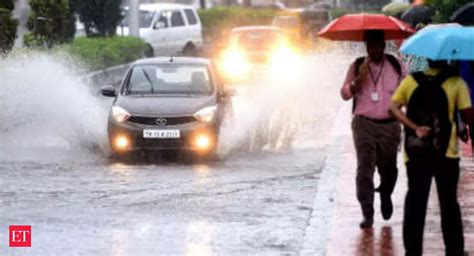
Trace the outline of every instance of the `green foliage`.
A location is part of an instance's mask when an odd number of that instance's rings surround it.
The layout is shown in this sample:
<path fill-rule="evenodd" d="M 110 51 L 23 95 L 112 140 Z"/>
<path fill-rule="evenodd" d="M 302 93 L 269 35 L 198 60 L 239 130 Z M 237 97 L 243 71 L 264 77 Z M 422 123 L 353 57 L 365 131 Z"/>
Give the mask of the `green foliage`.
<path fill-rule="evenodd" d="M 353 0 L 351 1 L 350 1 L 353 6 L 354 7 L 359 11 L 379 11 L 382 7 L 391 2 L 390 0 Z"/>
<path fill-rule="evenodd" d="M 346 14 L 354 13 L 354 11 L 342 8 L 334 8 L 330 10 L 330 14 L 332 19 L 335 19 Z"/>
<path fill-rule="evenodd" d="M 75 30 L 74 17 L 70 9 L 69 0 L 29 0 L 31 11 L 27 26 L 30 32 L 25 35 L 24 39 L 25 45 L 32 47 L 40 47 L 42 46 L 50 48 L 55 45 L 70 42 L 74 36 Z"/>
<path fill-rule="evenodd" d="M 13 1 L 2 1 L 0 4 L 0 53 L 6 53 L 12 48 L 17 35 L 16 30 L 18 25 L 18 21 L 12 17 L 11 13 L 13 8 Z"/>
<path fill-rule="evenodd" d="M 276 13 L 276 11 L 271 9 L 259 9 L 235 7 L 217 7 L 198 11 L 202 24 L 205 38 L 215 38 L 221 36 L 218 34 L 222 31 L 228 31 L 234 27 L 240 26 L 257 25 L 269 25 Z"/>
<path fill-rule="evenodd" d="M 144 57 L 147 49 L 146 43 L 141 39 L 133 37 L 104 37 L 106 38 L 98 37 L 94 38 L 80 37 L 74 40 L 70 45 L 65 46 L 66 51 L 83 62 L 89 69 L 94 70 L 103 69 L 112 66 L 127 63 Z"/>
<path fill-rule="evenodd" d="M 437 23 L 442 23 L 449 22 L 449 19 L 452 14 L 455 10 L 463 5 L 468 3 L 472 1 L 473 0 L 426 0 L 426 4 L 435 8 L 436 10 L 436 15 L 434 21 Z"/>
<path fill-rule="evenodd" d="M 0 8 L 8 9 L 8 10 L 12 11 L 14 8 L 14 1 L 12 0 L 1 0 L 0 3 Z"/>
<path fill-rule="evenodd" d="M 112 36 L 116 34 L 116 29 L 119 24 L 123 18 L 121 8 L 122 0 L 70 0 L 73 1 L 73 7 L 75 11 L 79 14 L 80 21 L 84 23 L 86 35 L 90 37 L 99 36 Z"/>

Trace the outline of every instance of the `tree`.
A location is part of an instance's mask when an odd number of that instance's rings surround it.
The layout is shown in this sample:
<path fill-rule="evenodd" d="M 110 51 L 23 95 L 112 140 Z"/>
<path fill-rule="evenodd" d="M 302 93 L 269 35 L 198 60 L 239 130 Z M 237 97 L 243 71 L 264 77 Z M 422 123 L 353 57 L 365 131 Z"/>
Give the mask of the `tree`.
<path fill-rule="evenodd" d="M 88 37 L 99 36 L 111 36 L 115 35 L 117 27 L 121 22 L 123 17 L 121 9 L 122 0 L 73 0 L 73 6 L 75 10 L 79 15 L 80 21 L 84 23 L 85 31 Z"/>
<path fill-rule="evenodd" d="M 426 0 L 426 3 L 430 6 L 434 7 L 436 9 L 436 13 L 435 22 L 443 23 L 448 22 L 450 17 L 455 10 L 465 4 L 472 1 L 473 0 Z"/>
<path fill-rule="evenodd" d="M 15 40 L 17 36 L 16 31 L 17 31 L 18 21 L 12 17 L 12 10 L 14 9 L 14 5 L 13 0 L 2 0 L 0 3 L 0 53 L 5 53 L 9 51 L 13 46 Z"/>
<path fill-rule="evenodd" d="M 69 42 L 74 38 L 75 30 L 75 20 L 71 10 L 69 0 L 29 0 L 31 11 L 27 26 L 30 32 L 25 35 L 24 41 L 27 46 L 45 46 L 50 48 L 54 45 Z"/>
<path fill-rule="evenodd" d="M 390 0 L 354 0 L 351 2 L 355 5 L 356 9 L 365 11 L 366 10 L 380 10 L 382 7 L 390 2 Z"/>

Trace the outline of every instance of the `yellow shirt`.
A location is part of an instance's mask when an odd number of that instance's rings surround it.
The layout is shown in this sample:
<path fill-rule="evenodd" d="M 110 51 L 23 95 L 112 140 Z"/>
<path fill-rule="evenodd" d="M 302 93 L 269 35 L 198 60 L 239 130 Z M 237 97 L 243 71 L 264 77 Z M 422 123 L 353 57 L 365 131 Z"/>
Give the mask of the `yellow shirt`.
<path fill-rule="evenodd" d="M 456 108 L 459 110 L 463 110 L 471 107 L 471 102 L 468 88 L 464 80 L 459 77 L 450 77 L 441 85 L 447 96 L 449 108 L 449 116 L 452 126 L 451 136 L 446 154 L 446 157 L 451 158 L 459 158 L 458 148 L 457 131 L 454 114 Z M 392 96 L 392 100 L 402 105 L 407 105 L 411 96 L 417 87 L 418 85 L 413 76 L 409 75 L 402 80 L 400 85 Z M 431 68 L 423 72 L 427 75 L 432 76 L 437 74 L 439 70 Z"/>

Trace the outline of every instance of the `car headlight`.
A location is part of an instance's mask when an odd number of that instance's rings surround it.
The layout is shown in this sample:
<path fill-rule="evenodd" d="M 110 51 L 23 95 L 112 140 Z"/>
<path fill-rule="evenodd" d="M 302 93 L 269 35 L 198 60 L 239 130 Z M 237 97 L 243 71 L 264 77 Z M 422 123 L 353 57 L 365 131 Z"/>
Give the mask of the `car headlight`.
<path fill-rule="evenodd" d="M 232 79 L 236 79 L 241 78 L 246 76 L 249 70 L 249 63 L 245 54 L 245 53 L 239 50 L 228 50 L 223 53 L 221 58 L 223 71 L 224 71 L 225 75 Z"/>
<path fill-rule="evenodd" d="M 216 106 L 212 106 L 210 107 L 206 107 L 200 110 L 194 114 L 194 117 L 199 121 L 205 123 L 210 123 L 214 121 L 216 115 L 217 109 L 217 107 Z"/>
<path fill-rule="evenodd" d="M 125 122 L 131 116 L 129 112 L 128 112 L 124 109 L 121 107 L 117 106 L 113 106 L 112 109 L 112 117 L 113 117 L 115 121 L 120 122 Z"/>

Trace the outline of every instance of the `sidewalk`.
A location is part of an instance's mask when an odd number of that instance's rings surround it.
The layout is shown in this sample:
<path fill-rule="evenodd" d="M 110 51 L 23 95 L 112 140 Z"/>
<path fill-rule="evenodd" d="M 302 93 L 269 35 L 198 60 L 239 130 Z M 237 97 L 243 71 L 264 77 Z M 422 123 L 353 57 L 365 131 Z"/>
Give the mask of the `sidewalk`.
<path fill-rule="evenodd" d="M 377 193 L 375 199 L 375 208 L 374 229 L 362 230 L 358 226 L 362 218 L 360 209 L 355 194 L 355 155 L 351 137 L 346 134 L 343 147 L 345 154 L 339 158 L 341 168 L 338 173 L 334 198 L 335 202 L 325 255 L 344 256 L 356 256 L 385 255 L 392 256 L 404 255 L 404 250 L 402 236 L 402 228 L 404 197 L 407 190 L 406 170 L 401 158 L 399 162 L 399 175 L 397 185 L 392 198 L 394 205 L 394 213 L 390 221 L 383 221 L 380 212 L 380 200 Z M 461 175 L 459 187 L 459 201 L 462 209 L 466 250 L 470 255 L 474 255 L 474 160 L 469 157 L 464 157 L 461 163 Z M 440 225 L 440 217 L 436 189 L 433 184 L 431 193 L 425 228 L 424 245 L 424 255 L 444 255 L 444 247 Z"/>

